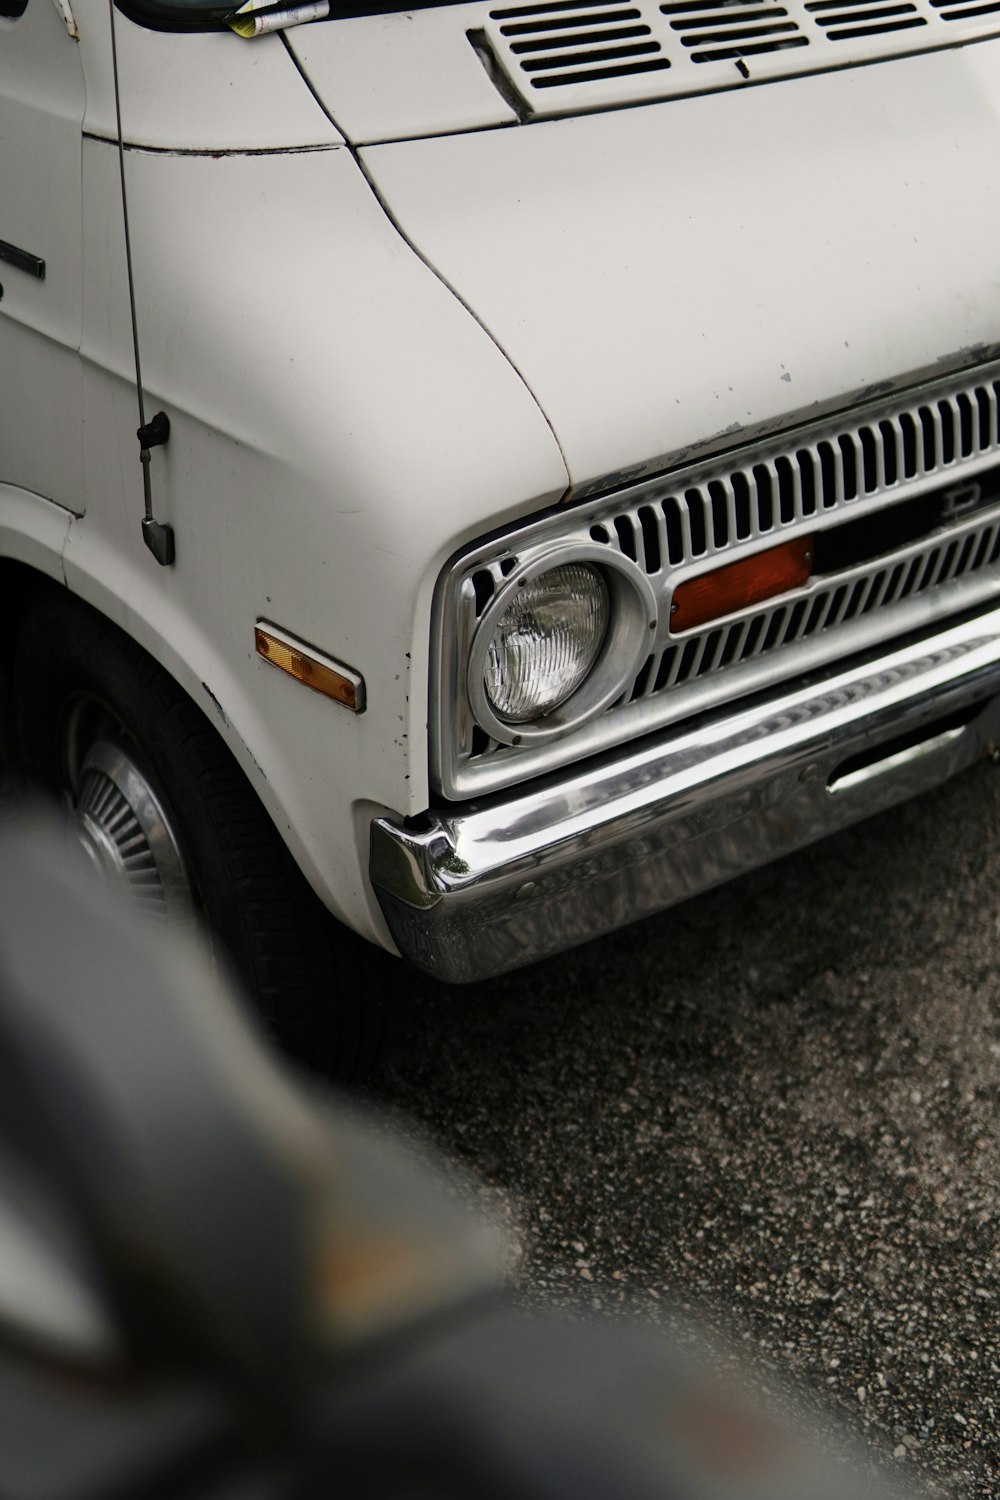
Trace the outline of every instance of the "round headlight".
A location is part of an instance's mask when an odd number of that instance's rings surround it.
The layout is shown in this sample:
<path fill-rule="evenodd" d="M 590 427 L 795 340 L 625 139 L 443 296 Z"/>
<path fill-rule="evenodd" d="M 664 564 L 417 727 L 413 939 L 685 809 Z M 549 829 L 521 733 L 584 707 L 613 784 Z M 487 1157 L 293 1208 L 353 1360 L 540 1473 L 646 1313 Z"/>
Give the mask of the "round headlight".
<path fill-rule="evenodd" d="M 566 701 L 584 681 L 601 652 L 609 620 L 609 590 L 600 569 L 585 563 L 570 563 L 555 567 L 524 583 L 496 623 L 488 645 L 482 678 L 487 697 L 496 715 L 506 723 L 521 724 L 538 719 Z"/>
<path fill-rule="evenodd" d="M 649 652 L 657 619 L 657 601 L 650 581 L 635 563 L 611 547 L 591 542 L 575 541 L 518 557 L 482 613 L 470 645 L 465 680 L 469 706 L 478 726 L 499 744 L 529 748 L 568 735 L 604 711 L 628 687 Z"/>

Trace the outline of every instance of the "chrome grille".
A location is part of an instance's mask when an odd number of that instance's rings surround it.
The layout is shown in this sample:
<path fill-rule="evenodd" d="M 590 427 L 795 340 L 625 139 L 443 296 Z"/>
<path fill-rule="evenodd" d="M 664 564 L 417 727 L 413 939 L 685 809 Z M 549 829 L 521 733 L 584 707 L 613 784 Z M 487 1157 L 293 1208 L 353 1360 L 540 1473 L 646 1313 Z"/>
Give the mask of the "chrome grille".
<path fill-rule="evenodd" d="M 736 468 L 708 474 L 699 481 L 621 511 L 591 528 L 593 539 L 612 542 L 650 574 L 660 572 L 665 559 L 672 567 L 728 552 L 733 545 L 771 537 L 785 525 L 803 523 L 949 470 L 957 463 L 996 453 L 1000 444 L 1000 380 L 953 392 L 797 445 L 788 451 L 766 452 Z"/>
<path fill-rule="evenodd" d="M 881 562 L 847 581 L 813 589 L 807 597 L 781 603 L 728 626 L 719 626 L 691 635 L 648 657 L 627 698 L 631 702 L 738 664 L 916 596 L 996 563 L 1000 557 L 1000 516 L 952 538 L 908 551 L 890 565 Z"/>
<path fill-rule="evenodd" d="M 458 694 L 436 692 L 438 715 L 432 739 L 436 788 L 447 796 L 462 796 L 508 784 L 713 707 L 938 620 L 943 612 L 973 607 L 1000 590 L 1000 366 L 978 378 L 946 383 L 833 419 L 640 485 L 629 491 L 562 511 L 459 559 L 445 579 L 437 609 L 454 622 L 441 631 L 444 647 L 437 682 L 458 683 Z M 477 620 L 511 571 L 557 539 L 603 545 L 629 559 L 649 577 L 659 601 L 659 618 L 648 657 L 616 703 L 598 719 L 543 748 L 499 746 L 474 725 L 465 696 L 461 673 Z M 680 635 L 670 630 L 670 597 L 676 584 L 778 544 L 794 531 L 830 532 L 853 519 L 876 514 L 921 495 L 941 496 L 941 522 L 910 543 L 812 578 L 807 586 Z"/>

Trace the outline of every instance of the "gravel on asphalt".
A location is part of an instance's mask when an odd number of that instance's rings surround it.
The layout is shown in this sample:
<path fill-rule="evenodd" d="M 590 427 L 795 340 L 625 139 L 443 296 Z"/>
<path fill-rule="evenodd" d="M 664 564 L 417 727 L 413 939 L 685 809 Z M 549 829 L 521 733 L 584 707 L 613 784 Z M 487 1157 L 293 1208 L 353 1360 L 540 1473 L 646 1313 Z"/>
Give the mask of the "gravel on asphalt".
<path fill-rule="evenodd" d="M 922 1478 L 961 1500 L 994 1495 L 1000 1466 L 996 1413 L 999 1368 L 1000 1250 L 998 1246 L 1000 1042 L 1000 771 L 984 764 L 941 789 L 685 905 L 562 957 L 474 988 L 449 989 L 415 978 L 412 1030 L 393 1064 L 368 1088 L 372 1100 L 415 1118 L 444 1152 L 479 1172 L 484 1201 L 517 1219 L 524 1244 L 518 1295 L 528 1303 L 629 1310 L 667 1325 L 678 1311 L 724 1333 L 762 1378 L 788 1383 L 814 1411 L 835 1411 L 899 1473 Z"/>

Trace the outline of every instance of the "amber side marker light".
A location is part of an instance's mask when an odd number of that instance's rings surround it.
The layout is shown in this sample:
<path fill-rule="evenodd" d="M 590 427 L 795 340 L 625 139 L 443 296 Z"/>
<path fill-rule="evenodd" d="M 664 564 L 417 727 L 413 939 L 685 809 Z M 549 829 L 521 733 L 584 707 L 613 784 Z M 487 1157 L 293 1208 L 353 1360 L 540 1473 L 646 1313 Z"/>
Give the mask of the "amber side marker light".
<path fill-rule="evenodd" d="M 800 587 L 807 583 L 811 574 L 813 555 L 811 537 L 800 537 L 738 562 L 730 563 L 677 586 L 673 592 L 669 624 L 671 633 L 679 634 Z"/>
<path fill-rule="evenodd" d="M 268 623 L 259 620 L 255 628 L 256 651 L 263 658 L 311 689 L 340 703 L 356 713 L 363 713 L 365 706 L 365 680 L 350 668 L 334 661 Z"/>

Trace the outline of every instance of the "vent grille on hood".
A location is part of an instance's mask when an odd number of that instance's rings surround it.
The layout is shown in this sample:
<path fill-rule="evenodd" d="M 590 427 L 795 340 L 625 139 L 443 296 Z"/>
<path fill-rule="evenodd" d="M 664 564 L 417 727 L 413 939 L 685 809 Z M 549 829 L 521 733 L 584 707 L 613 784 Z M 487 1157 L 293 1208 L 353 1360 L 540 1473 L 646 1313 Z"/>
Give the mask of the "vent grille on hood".
<path fill-rule="evenodd" d="M 829 40 L 838 41 L 861 36 L 874 36 L 889 32 L 925 26 L 927 19 L 918 13 L 916 4 L 893 0 L 849 0 L 816 0 L 806 4 L 806 10 L 810 12 Z"/>
<path fill-rule="evenodd" d="M 733 59 L 808 45 L 808 39 L 785 7 L 762 0 L 743 0 L 737 4 L 724 0 L 715 5 L 699 0 L 680 0 L 680 3 L 662 5 L 660 9 L 681 45 L 690 50 L 691 62 L 700 63 Z"/>
<path fill-rule="evenodd" d="M 1000 11 L 1000 0 L 973 0 L 973 4 L 967 0 L 931 0 L 931 3 L 945 21 L 962 20 L 990 15 L 997 15 Z"/>
<path fill-rule="evenodd" d="M 506 79 L 504 94 L 513 93 L 525 115 L 544 115 L 623 104 L 646 98 L 665 98 L 838 67 L 1000 35 L 1000 0 L 670 0 L 662 5 L 649 0 L 618 4 L 588 0 L 536 0 L 491 10 L 484 30 L 471 34 L 476 47 L 486 47 Z"/>
<path fill-rule="evenodd" d="M 637 7 L 625 5 L 587 6 L 583 16 L 577 0 L 559 0 L 547 7 L 514 7 L 491 12 L 513 60 L 534 90 L 632 75 L 665 69 L 670 65 Z"/>

